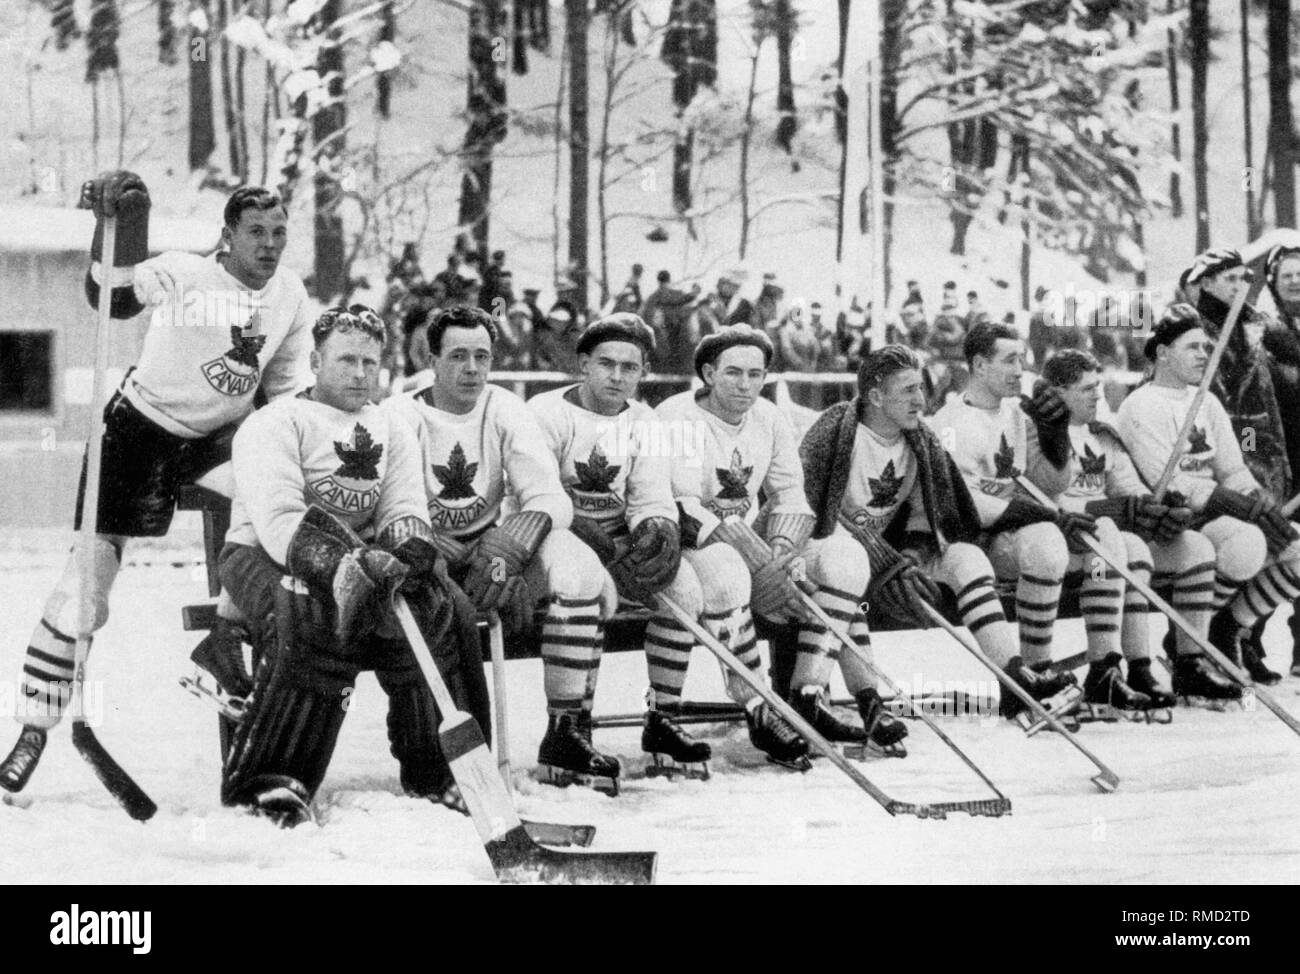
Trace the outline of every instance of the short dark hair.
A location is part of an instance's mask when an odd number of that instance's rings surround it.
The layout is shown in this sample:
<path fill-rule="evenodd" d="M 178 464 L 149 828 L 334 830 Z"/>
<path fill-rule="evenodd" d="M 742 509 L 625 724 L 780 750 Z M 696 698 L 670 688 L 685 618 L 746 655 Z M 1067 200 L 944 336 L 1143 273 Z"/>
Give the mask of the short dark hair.
<path fill-rule="evenodd" d="M 657 275 L 657 281 L 665 283 L 671 280 L 670 273 L 666 270 L 660 270 Z"/>
<path fill-rule="evenodd" d="M 1066 349 L 1056 353 L 1045 362 L 1041 371 L 1041 377 L 1051 385 L 1063 388 L 1067 388 L 1075 384 L 1086 374 L 1101 371 L 1101 366 L 1097 359 L 1087 352 L 1079 349 Z"/>
<path fill-rule="evenodd" d="M 318 350 L 333 333 L 347 333 L 357 329 L 383 345 L 387 339 L 386 329 L 382 320 L 371 308 L 360 304 L 354 304 L 348 307 L 334 306 L 323 311 L 313 326 L 312 331 L 315 346 Z"/>
<path fill-rule="evenodd" d="M 278 207 L 285 210 L 287 218 L 287 208 L 279 196 L 262 187 L 245 186 L 233 191 L 224 208 L 223 219 L 226 227 L 233 231 L 237 228 L 244 212 L 248 210 L 267 211 Z"/>
<path fill-rule="evenodd" d="M 921 370 L 921 361 L 909 347 L 899 344 L 890 344 L 872 352 L 863 358 L 858 372 L 857 381 L 859 395 L 865 399 L 868 392 L 875 388 L 881 387 L 890 376 L 910 369 Z"/>
<path fill-rule="evenodd" d="M 440 355 L 443 335 L 448 328 L 455 327 L 471 329 L 481 327 L 487 331 L 491 343 L 495 343 L 497 336 L 496 328 L 491 316 L 480 308 L 464 305 L 457 305 L 440 310 L 435 313 L 428 328 L 427 336 L 429 349 L 432 354 Z"/>
<path fill-rule="evenodd" d="M 971 327 L 964 341 L 963 352 L 968 365 L 972 364 L 976 355 L 988 358 L 992 356 L 998 340 L 1003 339 L 1018 341 L 1020 337 L 1016 331 L 1005 324 L 982 320 Z"/>

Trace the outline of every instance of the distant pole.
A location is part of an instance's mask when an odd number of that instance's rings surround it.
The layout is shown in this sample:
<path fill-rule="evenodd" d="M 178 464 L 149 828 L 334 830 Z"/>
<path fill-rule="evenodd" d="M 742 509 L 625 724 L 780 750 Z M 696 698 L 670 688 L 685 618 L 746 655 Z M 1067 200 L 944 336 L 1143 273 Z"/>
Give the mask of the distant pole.
<path fill-rule="evenodd" d="M 1244 184 L 1246 196 L 1247 240 L 1253 240 L 1259 235 L 1256 219 L 1254 186 L 1256 177 L 1253 161 L 1252 104 L 1249 46 L 1249 17 L 1248 0 L 1240 0 L 1240 38 L 1242 65 L 1244 143 L 1245 147 L 1245 175 Z"/>
<path fill-rule="evenodd" d="M 870 2 L 863 4 L 867 9 L 867 54 L 870 71 L 868 122 L 870 137 L 870 201 L 871 257 L 870 272 L 872 303 L 872 349 L 884 347 L 886 337 L 885 308 L 883 173 L 883 145 L 881 129 L 881 100 L 882 80 L 880 11 L 877 3 Z"/>

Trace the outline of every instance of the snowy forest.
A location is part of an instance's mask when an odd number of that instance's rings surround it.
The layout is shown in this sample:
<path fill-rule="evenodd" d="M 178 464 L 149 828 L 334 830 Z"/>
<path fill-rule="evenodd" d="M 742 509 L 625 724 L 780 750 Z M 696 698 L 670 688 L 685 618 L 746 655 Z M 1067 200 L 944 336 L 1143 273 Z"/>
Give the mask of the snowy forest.
<path fill-rule="evenodd" d="M 507 250 L 517 278 L 546 291 L 572 285 L 593 308 L 608 299 L 636 261 L 690 283 L 737 263 L 780 275 L 790 293 L 848 301 L 836 263 L 842 239 L 847 80 L 869 52 L 847 49 L 848 0 L 69 0 L 21 0 L 0 12 L 6 52 L 4 167 L 8 200 L 67 206 L 92 172 L 121 166 L 142 172 L 162 212 L 207 216 L 240 183 L 263 183 L 292 201 L 292 261 L 322 302 L 380 287 L 409 243 L 429 274 L 450 252 Z M 1028 308 L 1032 286 L 1068 276 L 1145 286 L 1212 244 L 1240 244 L 1272 226 L 1295 226 L 1297 135 L 1290 99 L 1300 28 L 1287 0 L 1003 0 L 882 0 L 879 21 L 886 287 L 893 296 L 915 271 L 983 258 L 1007 308 Z"/>

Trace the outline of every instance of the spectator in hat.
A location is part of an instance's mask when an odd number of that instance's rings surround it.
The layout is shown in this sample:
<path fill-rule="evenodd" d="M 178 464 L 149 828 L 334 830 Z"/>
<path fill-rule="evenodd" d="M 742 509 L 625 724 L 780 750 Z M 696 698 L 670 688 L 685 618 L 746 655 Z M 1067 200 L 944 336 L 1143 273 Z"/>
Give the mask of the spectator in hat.
<path fill-rule="evenodd" d="M 699 292 L 698 284 L 690 293 L 671 287 L 671 276 L 667 270 L 660 270 L 657 276 L 658 288 L 646 298 L 641 317 L 655 334 L 656 345 L 650 356 L 650 372 L 689 375 L 692 368 L 691 360 L 697 337 L 693 334 L 692 307 Z"/>
<path fill-rule="evenodd" d="M 640 315 L 643 304 L 643 300 L 640 283 L 643 272 L 643 265 L 639 263 L 632 264 L 630 277 L 616 298 L 612 309 L 613 313 L 626 312 Z"/>
<path fill-rule="evenodd" d="M 542 326 L 533 332 L 532 361 L 535 368 L 542 371 L 556 371 L 568 374 L 577 374 L 576 348 L 581 329 L 571 306 L 558 300 L 548 313 Z"/>
<path fill-rule="evenodd" d="M 534 334 L 541 328 L 545 326 L 546 314 L 540 310 L 538 299 L 540 292 L 538 288 L 523 288 L 523 301 L 529 308 L 531 320 L 529 331 Z"/>

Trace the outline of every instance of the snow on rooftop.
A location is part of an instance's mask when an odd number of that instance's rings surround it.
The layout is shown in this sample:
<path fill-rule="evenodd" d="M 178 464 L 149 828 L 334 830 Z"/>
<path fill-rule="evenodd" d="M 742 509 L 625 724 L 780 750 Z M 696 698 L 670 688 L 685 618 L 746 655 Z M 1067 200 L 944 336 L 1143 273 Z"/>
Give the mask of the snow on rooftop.
<path fill-rule="evenodd" d="M 80 252 L 88 250 L 94 231 L 94 218 L 88 210 L 26 205 L 0 206 L 0 252 L 56 253 L 61 252 Z M 151 253 L 173 250 L 206 253 L 217 248 L 220 230 L 218 223 L 182 218 L 151 216 L 149 230 Z"/>

